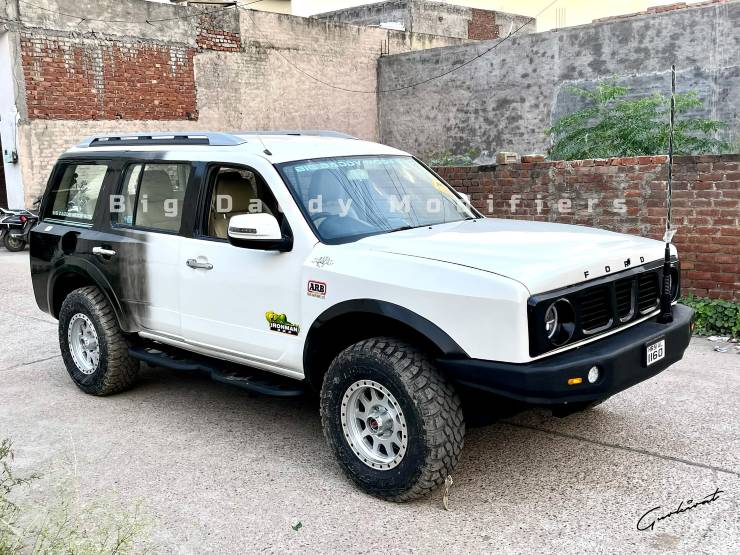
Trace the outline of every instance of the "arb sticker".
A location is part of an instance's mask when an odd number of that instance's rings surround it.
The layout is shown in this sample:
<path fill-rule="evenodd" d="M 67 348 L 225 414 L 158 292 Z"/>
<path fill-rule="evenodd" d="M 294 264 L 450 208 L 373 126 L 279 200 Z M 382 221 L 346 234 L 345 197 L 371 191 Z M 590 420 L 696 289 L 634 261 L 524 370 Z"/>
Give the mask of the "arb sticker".
<path fill-rule="evenodd" d="M 301 328 L 297 325 L 289 322 L 286 315 L 269 311 L 265 313 L 266 319 L 268 321 L 270 330 L 297 336 Z"/>
<path fill-rule="evenodd" d="M 324 282 L 312 280 L 308 282 L 307 289 L 307 294 L 310 296 L 320 298 L 325 298 L 327 289 L 327 286 Z"/>

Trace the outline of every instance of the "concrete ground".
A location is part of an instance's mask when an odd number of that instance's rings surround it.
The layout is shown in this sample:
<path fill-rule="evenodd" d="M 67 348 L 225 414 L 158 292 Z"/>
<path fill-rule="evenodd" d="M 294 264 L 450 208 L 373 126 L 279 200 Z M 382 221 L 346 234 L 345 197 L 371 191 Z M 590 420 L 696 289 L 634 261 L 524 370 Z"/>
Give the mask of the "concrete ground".
<path fill-rule="evenodd" d="M 40 470 L 51 480 L 59 469 L 73 467 L 82 500 L 117 499 L 127 506 L 139 502 L 152 521 L 151 546 L 155 553 L 336 552 L 478 552 L 739 553 L 740 544 L 740 354 L 713 352 L 711 342 L 695 337 L 683 361 L 664 373 L 621 394 L 589 412 L 556 420 L 545 410 L 531 410 L 489 426 L 470 430 L 451 492 L 449 513 L 442 508 L 441 492 L 417 502 L 400 505 L 383 502 L 359 492 L 342 473 L 325 446 L 315 401 L 259 398 L 203 378 L 161 369 L 144 369 L 135 390 L 105 399 L 83 395 L 68 378 L 58 351 L 56 322 L 38 310 L 31 293 L 27 254 L 1 251 L 0 265 L 0 437 L 14 440 L 18 470 Z M 720 489 L 716 500 L 657 522 L 652 531 L 637 531 L 636 525 L 643 512 L 661 506 L 653 515 L 663 515 Z M 48 489 L 34 488 L 34 501 L 43 501 Z M 296 532 L 290 526 L 296 518 L 304 525 Z"/>

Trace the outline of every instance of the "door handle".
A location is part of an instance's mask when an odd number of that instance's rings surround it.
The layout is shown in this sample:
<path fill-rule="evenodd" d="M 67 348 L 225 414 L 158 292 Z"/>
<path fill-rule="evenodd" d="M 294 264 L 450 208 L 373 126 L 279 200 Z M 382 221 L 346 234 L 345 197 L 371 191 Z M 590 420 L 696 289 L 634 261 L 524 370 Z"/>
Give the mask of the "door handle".
<path fill-rule="evenodd" d="M 189 259 L 185 262 L 187 266 L 194 269 L 202 269 L 209 270 L 213 269 L 213 264 L 206 262 L 200 262 L 195 259 Z"/>
<path fill-rule="evenodd" d="M 116 251 L 114 250 L 108 249 L 101 247 L 93 247 L 92 252 L 92 254 L 99 256 L 106 256 L 110 257 L 116 255 Z"/>

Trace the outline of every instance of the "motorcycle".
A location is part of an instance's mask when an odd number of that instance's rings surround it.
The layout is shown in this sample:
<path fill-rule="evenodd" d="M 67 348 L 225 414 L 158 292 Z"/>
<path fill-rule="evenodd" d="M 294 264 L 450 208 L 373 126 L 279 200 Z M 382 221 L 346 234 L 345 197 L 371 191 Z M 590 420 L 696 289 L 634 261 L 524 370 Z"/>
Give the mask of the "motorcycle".
<path fill-rule="evenodd" d="M 25 249 L 25 247 L 29 240 L 30 231 L 39 219 L 38 215 L 34 211 L 22 209 L 23 210 L 9 210 L 0 208 L 0 239 L 7 250 L 11 252 L 19 252 Z M 37 198 L 33 206 L 37 209 L 41 199 Z"/>

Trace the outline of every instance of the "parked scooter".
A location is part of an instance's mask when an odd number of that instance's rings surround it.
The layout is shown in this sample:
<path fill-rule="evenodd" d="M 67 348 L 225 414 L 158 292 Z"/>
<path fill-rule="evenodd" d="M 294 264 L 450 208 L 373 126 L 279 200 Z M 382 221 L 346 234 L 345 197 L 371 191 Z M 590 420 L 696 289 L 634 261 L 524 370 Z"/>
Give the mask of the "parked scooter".
<path fill-rule="evenodd" d="M 0 237 L 5 248 L 11 252 L 19 252 L 25 249 L 25 247 L 29 240 L 30 231 L 38 221 L 38 216 L 36 212 L 28 210 L 8 210 L 0 208 Z M 34 202 L 34 208 L 37 210 L 41 200 L 40 196 Z"/>

